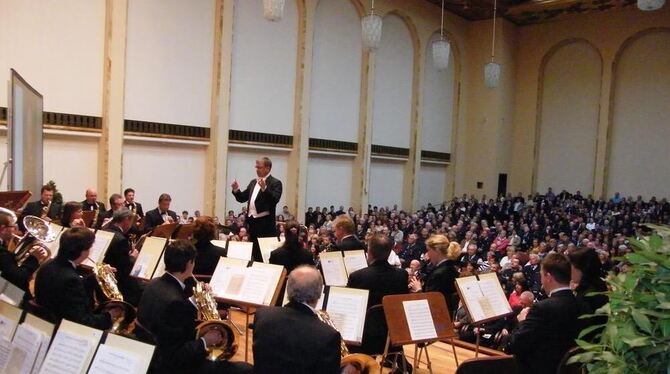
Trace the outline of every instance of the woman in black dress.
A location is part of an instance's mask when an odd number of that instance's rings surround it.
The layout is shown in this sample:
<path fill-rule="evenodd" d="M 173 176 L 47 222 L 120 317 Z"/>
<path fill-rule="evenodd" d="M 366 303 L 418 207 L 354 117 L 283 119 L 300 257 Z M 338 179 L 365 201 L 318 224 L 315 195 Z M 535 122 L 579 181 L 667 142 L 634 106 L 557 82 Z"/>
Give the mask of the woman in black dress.
<path fill-rule="evenodd" d="M 220 258 L 226 255 L 226 250 L 211 243 L 211 240 L 218 239 L 218 233 L 217 226 L 212 218 L 208 216 L 199 216 L 194 222 L 193 238 L 196 251 L 196 258 L 193 273 L 199 275 L 207 275 L 211 276 L 215 270 Z"/>

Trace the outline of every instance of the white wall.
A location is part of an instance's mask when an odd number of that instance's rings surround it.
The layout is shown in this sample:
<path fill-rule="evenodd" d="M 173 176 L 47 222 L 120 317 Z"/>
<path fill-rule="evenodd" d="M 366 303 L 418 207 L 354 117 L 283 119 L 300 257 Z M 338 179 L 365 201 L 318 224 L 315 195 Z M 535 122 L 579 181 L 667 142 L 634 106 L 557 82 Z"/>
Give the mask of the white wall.
<path fill-rule="evenodd" d="M 422 120 L 422 150 L 449 153 L 451 149 L 451 144 L 454 107 L 455 103 L 454 98 L 454 88 L 455 66 L 453 48 L 449 60 L 449 65 L 447 69 L 440 71 L 433 65 L 432 48 L 432 42 L 440 39 L 439 33 L 433 35 L 428 43 L 425 55 L 425 65 Z"/>
<path fill-rule="evenodd" d="M 346 208 L 351 207 L 352 195 L 352 184 L 354 165 L 354 158 L 329 155 L 321 155 L 311 154 L 308 159 L 307 182 L 307 195 L 306 206 L 309 207 L 333 205 L 337 207 L 342 205 Z"/>
<path fill-rule="evenodd" d="M 600 56 L 592 46 L 584 42 L 577 42 L 560 47 L 550 58 L 545 67 L 543 79 L 539 149 L 537 173 L 537 191 L 546 191 L 549 186 L 555 190 L 582 191 L 585 195 L 593 192 L 595 163 L 600 101 L 602 64 Z"/>
<path fill-rule="evenodd" d="M 607 191 L 609 196 L 619 191 L 622 195 L 642 195 L 645 199 L 655 195 L 659 198 L 670 197 L 670 170 L 668 163 L 670 156 L 670 32 L 665 31 L 646 35 L 635 41 L 623 51 L 614 76 L 615 86 L 609 170 Z"/>
<path fill-rule="evenodd" d="M 125 118 L 129 119 L 209 127 L 210 114 L 214 29 L 215 0 L 130 0 L 128 8 L 125 101 Z"/>
<path fill-rule="evenodd" d="M 298 17 L 296 0 L 286 0 L 283 19 L 279 22 L 269 22 L 263 18 L 262 0 L 236 0 L 235 5 L 232 60 L 232 72 L 230 114 L 230 129 L 291 135 L 293 130 L 297 52 Z"/>
<path fill-rule="evenodd" d="M 377 159 L 372 159 L 370 163 L 370 179 L 369 184 L 370 188 L 369 199 L 369 204 L 376 206 L 386 206 L 391 207 L 396 204 L 402 209 L 403 198 L 403 188 L 404 168 L 405 162 L 401 161 L 396 161 Z"/>
<path fill-rule="evenodd" d="M 81 137 L 54 135 L 44 135 L 44 162 L 43 179 L 45 184 L 52 179 L 63 196 L 63 201 L 81 201 L 85 199 L 85 190 L 89 187 L 97 188 L 97 171 L 98 143 L 99 139 L 94 137 Z M 32 201 L 39 195 L 39 191 L 33 191 Z M 105 198 L 99 195 L 99 199 Z"/>
<path fill-rule="evenodd" d="M 195 209 L 202 211 L 204 204 L 205 158 L 206 159 L 205 147 L 191 145 L 150 142 L 125 141 L 123 152 L 123 189 L 130 187 L 136 190 L 136 200 L 142 204 L 145 211 L 156 209 L 159 195 L 166 192 L 172 197 L 171 210 L 179 213 L 184 210 L 188 210 L 191 215 Z"/>
<path fill-rule="evenodd" d="M 373 107 L 372 136 L 372 144 L 409 148 L 411 113 L 412 83 L 413 67 L 413 47 L 409 32 L 403 21 L 396 15 L 391 14 L 383 18 L 383 28 L 381 42 L 375 57 L 374 98 Z"/>
<path fill-rule="evenodd" d="M 426 163 L 421 163 L 421 166 L 419 174 L 419 193 L 417 202 L 419 207 L 431 203 L 434 205 L 441 203 L 445 200 L 444 191 L 445 193 L 445 185 L 447 181 L 447 165 L 442 165 Z"/>
<path fill-rule="evenodd" d="M 354 142 L 358 142 L 360 86 L 362 50 L 360 30 L 360 21 L 357 11 L 349 0 L 321 0 L 318 4 L 315 16 L 314 43 L 313 51 L 310 105 L 310 137 Z"/>
<path fill-rule="evenodd" d="M 7 107 L 7 92 L 6 83 L 9 79 L 9 69 L 13 68 L 44 96 L 44 110 L 47 111 L 102 116 L 102 91 L 103 73 L 105 4 L 105 0 L 51 0 L 35 1 L 13 0 L 0 0 L 0 13 L 2 17 L 0 24 L 0 93 L 0 106 Z"/>
<path fill-rule="evenodd" d="M 234 179 L 238 180 L 241 189 L 244 190 L 252 179 L 258 178 L 255 171 L 255 161 L 260 157 L 266 156 L 270 158 L 273 164 L 271 172 L 271 175 L 281 181 L 283 189 L 282 196 L 277 206 L 277 212 L 285 205 L 286 197 L 294 187 L 295 183 L 287 180 L 288 162 L 288 152 L 275 151 L 271 150 L 260 150 L 240 148 L 229 149 L 228 156 L 227 179 L 221 187 L 226 189 L 226 212 L 216 212 L 221 216 L 229 210 L 234 210 L 237 214 L 247 203 L 238 203 L 233 195 L 230 185 Z"/>

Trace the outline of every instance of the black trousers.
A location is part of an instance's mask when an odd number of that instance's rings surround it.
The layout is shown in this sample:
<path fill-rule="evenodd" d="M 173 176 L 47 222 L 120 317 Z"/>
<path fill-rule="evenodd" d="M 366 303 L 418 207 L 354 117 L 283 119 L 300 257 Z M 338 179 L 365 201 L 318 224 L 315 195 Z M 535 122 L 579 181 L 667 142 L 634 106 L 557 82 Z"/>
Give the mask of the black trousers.
<path fill-rule="evenodd" d="M 262 237 L 270 237 L 277 236 L 275 218 L 273 214 L 258 218 L 248 216 L 246 221 L 250 238 L 253 242 L 252 259 L 257 262 L 263 262 L 259 245 L 258 244 L 257 238 Z"/>

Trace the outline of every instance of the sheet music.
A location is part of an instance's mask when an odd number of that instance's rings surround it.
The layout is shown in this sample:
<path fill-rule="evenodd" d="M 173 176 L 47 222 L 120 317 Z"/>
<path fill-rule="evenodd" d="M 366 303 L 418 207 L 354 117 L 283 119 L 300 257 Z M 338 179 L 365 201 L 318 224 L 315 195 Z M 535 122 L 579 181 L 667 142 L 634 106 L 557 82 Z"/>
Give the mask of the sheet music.
<path fill-rule="evenodd" d="M 50 348 L 40 371 L 41 374 L 84 373 L 86 369 L 86 365 L 94 347 L 92 342 L 84 337 L 61 330 L 59 330 Z"/>
<path fill-rule="evenodd" d="M 90 369 L 87 373 L 92 374 L 98 374 L 139 373 L 138 365 L 139 359 L 137 356 L 129 352 L 103 344 L 99 346 L 97 352 Z"/>
<path fill-rule="evenodd" d="M 511 313 L 512 310 L 499 282 L 496 275 L 492 273 L 479 275 L 479 281 L 476 276 L 461 278 L 457 278 L 457 286 L 459 289 L 465 305 L 473 322 L 477 322 Z"/>
<path fill-rule="evenodd" d="M 48 352 L 50 337 L 45 334 L 41 332 L 40 335 L 41 343 L 40 348 L 37 355 L 31 374 L 37 374 L 41 368 L 47 353 Z"/>
<path fill-rule="evenodd" d="M 4 372 L 5 367 L 9 358 L 9 355 L 11 351 L 12 345 L 11 341 L 8 341 L 10 340 L 4 338 L 0 338 L 0 372 Z"/>
<path fill-rule="evenodd" d="M 25 292 L 21 289 L 10 282 L 6 282 L 5 288 L 0 295 L 0 300 L 1 300 L 13 306 L 18 307 L 23 299 Z"/>
<path fill-rule="evenodd" d="M 12 339 L 15 331 L 18 325 L 18 321 L 15 321 L 0 314 L 0 337 L 8 340 Z"/>
<path fill-rule="evenodd" d="M 17 329 L 12 343 L 12 347 L 3 373 L 14 374 L 30 373 L 34 365 L 42 343 L 42 334 L 33 327 L 26 324 L 21 324 Z"/>
<path fill-rule="evenodd" d="M 256 268 L 247 268 L 247 275 L 242 286 L 242 294 L 243 298 L 242 300 L 257 304 L 264 304 L 267 298 L 268 292 L 274 291 L 274 287 L 272 287 L 273 273 L 270 269 Z"/>
<path fill-rule="evenodd" d="M 241 260 L 250 261 L 252 258 L 253 242 L 247 242 L 229 241 L 228 244 L 227 257 Z M 225 241 L 224 246 L 225 248 Z"/>
<path fill-rule="evenodd" d="M 422 300 L 410 300 L 402 302 L 411 337 L 414 341 L 437 338 L 437 334 L 429 305 L 428 300 L 424 299 Z"/>
<path fill-rule="evenodd" d="M 257 239 L 258 243 L 261 253 L 262 259 L 264 263 L 269 263 L 269 259 L 272 251 L 273 251 L 283 245 L 284 240 L 278 240 L 277 237 L 261 237 Z"/>
<path fill-rule="evenodd" d="M 152 276 L 151 277 L 152 279 L 160 277 L 166 272 L 165 267 L 164 256 L 164 252 L 160 257 L 155 270 Z"/>
<path fill-rule="evenodd" d="M 366 313 L 369 290 L 346 289 L 331 287 L 329 293 L 328 301 L 326 310 L 337 329 L 345 341 L 362 342 L 362 336 Z"/>
<path fill-rule="evenodd" d="M 463 297 L 465 305 L 474 323 L 485 319 L 486 315 L 479 300 L 481 300 L 485 298 L 475 276 L 471 277 L 461 278 L 457 279 L 457 284 L 460 288 L 462 297 Z"/>
<path fill-rule="evenodd" d="M 361 250 L 356 250 L 354 251 L 344 251 L 344 263 L 346 270 L 348 276 L 355 271 L 359 270 L 368 266 L 366 258 L 365 251 Z"/>
<path fill-rule="evenodd" d="M 324 280 L 325 285 L 332 286 L 347 286 L 348 278 L 341 252 L 327 252 L 321 253 L 320 258 L 321 267 L 323 272 Z"/>
<path fill-rule="evenodd" d="M 214 295 L 221 298 L 238 299 L 246 273 L 247 262 L 242 260 L 225 258 L 220 258 L 209 284 Z"/>
<path fill-rule="evenodd" d="M 110 244 L 113 237 L 115 233 L 103 231 L 98 231 L 95 236 L 95 240 L 90 250 L 90 254 L 89 255 L 90 259 L 85 260 L 88 265 L 94 265 L 103 261 L 106 251 Z M 90 264 L 92 259 L 96 263 Z"/>
<path fill-rule="evenodd" d="M 160 261 L 162 252 L 167 240 L 165 238 L 153 237 L 146 237 L 143 244 L 142 249 L 139 254 L 131 271 L 131 275 L 143 279 L 150 279 L 159 261 Z"/>
<path fill-rule="evenodd" d="M 500 316 L 513 312 L 510 305 L 495 274 L 491 273 L 494 277 L 481 275 L 478 283 L 482 294 L 486 296 L 486 300 L 492 316 Z M 482 308 L 486 311 L 487 308 L 483 305 Z"/>

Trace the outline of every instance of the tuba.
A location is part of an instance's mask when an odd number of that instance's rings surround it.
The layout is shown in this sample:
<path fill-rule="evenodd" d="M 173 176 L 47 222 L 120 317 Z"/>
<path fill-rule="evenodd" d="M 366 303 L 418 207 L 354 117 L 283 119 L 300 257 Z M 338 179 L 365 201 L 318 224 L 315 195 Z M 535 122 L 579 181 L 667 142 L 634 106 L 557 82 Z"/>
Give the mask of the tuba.
<path fill-rule="evenodd" d="M 136 313 L 135 309 L 130 303 L 123 301 L 123 296 L 119 290 L 116 278 L 112 270 L 103 263 L 98 263 L 93 266 L 93 270 L 97 282 L 102 292 L 107 299 L 98 305 L 98 310 L 104 310 L 113 307 L 120 307 L 125 311 L 123 316 L 114 320 L 110 332 L 115 334 L 126 335 L 130 334 L 130 324 L 134 321 Z"/>
<path fill-rule="evenodd" d="M 348 365 L 352 365 L 357 372 L 364 374 L 373 373 L 380 369 L 380 368 L 375 359 L 371 356 L 360 353 L 351 354 L 348 349 L 343 339 L 340 340 L 341 368 L 343 369 Z M 326 311 L 317 310 L 316 313 L 319 320 L 336 330 L 337 329 Z"/>
<path fill-rule="evenodd" d="M 57 235 L 51 228 L 48 222 L 38 217 L 29 215 L 23 218 L 23 223 L 27 233 L 23 237 L 15 236 L 18 241 L 16 247 L 14 254 L 19 267 L 33 254 L 33 250 L 36 246 L 46 251 L 47 255 L 44 259 L 37 258 L 40 264 L 51 257 L 51 252 L 47 245 L 55 240 Z M 4 213 L 10 213 L 16 223 L 16 215 L 11 211 L 1 208 Z"/>
<path fill-rule="evenodd" d="M 196 327 L 197 332 L 196 336 L 198 340 L 208 332 L 214 329 L 218 330 L 222 336 L 222 343 L 216 346 L 207 348 L 208 354 L 207 359 L 210 361 L 224 361 L 229 359 L 234 356 L 238 347 L 235 341 L 235 336 L 228 322 L 221 320 L 218 310 L 216 301 L 214 299 L 212 293 L 205 288 L 205 283 L 199 281 L 193 277 L 196 282 L 193 292 L 193 296 L 198 312 L 198 319 L 204 321 Z"/>

